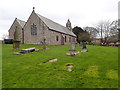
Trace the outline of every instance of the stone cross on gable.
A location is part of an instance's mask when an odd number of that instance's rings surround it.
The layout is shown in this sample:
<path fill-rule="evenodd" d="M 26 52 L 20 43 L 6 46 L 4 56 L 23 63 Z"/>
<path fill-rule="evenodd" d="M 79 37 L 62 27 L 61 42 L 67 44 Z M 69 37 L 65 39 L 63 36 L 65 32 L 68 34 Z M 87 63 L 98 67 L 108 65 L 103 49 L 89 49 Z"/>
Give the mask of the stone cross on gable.
<path fill-rule="evenodd" d="M 35 8 L 34 6 L 33 9 L 33 13 L 35 9 Z"/>

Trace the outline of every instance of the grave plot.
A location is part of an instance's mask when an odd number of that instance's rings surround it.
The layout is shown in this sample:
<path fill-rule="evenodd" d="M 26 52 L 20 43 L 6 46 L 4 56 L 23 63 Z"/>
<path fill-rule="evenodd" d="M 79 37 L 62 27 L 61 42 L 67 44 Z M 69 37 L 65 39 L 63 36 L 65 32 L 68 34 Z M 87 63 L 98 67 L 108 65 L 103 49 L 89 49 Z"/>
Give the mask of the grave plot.
<path fill-rule="evenodd" d="M 67 56 L 75 56 L 80 54 L 79 50 L 78 52 L 66 53 Z"/>
<path fill-rule="evenodd" d="M 21 51 L 19 52 L 15 52 L 12 54 L 16 55 L 20 55 L 29 53 L 34 52 L 41 51 L 38 49 L 32 48 L 28 48 L 26 49 L 21 49 Z"/>
<path fill-rule="evenodd" d="M 71 71 L 70 72 L 74 70 L 72 68 L 75 66 L 72 64 L 68 64 L 66 65 L 67 67 L 67 71 Z"/>
<path fill-rule="evenodd" d="M 88 52 L 88 50 L 86 49 L 84 49 L 80 52 L 85 53 L 83 52 Z"/>

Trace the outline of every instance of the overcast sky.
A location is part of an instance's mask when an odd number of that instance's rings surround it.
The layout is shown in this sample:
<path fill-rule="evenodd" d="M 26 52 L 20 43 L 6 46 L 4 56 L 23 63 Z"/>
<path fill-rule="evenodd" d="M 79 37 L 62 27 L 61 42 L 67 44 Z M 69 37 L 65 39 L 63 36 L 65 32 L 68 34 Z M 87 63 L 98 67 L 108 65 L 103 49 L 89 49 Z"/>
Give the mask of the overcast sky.
<path fill-rule="evenodd" d="M 72 24 L 72 27 L 77 26 L 83 27 L 88 26 L 93 26 L 99 22 L 99 21 L 104 20 L 117 20 L 118 18 L 118 1 L 120 0 L 1 0 L 0 5 L 0 40 L 3 34 L 8 34 L 8 31 L 13 22 L 16 17 L 19 19 L 26 21 L 30 15 L 32 11 L 33 5 L 35 8 L 35 12 L 56 22 L 65 26 L 66 23 L 68 18 L 69 18 Z"/>

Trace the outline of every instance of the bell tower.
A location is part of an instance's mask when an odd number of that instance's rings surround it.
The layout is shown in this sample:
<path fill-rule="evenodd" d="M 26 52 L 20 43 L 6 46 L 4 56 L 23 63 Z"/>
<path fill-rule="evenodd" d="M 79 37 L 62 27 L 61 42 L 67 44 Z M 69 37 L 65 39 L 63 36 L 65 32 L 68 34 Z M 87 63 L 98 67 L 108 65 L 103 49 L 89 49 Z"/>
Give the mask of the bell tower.
<path fill-rule="evenodd" d="M 66 26 L 71 32 L 72 30 L 72 28 L 70 20 L 68 18 L 67 24 L 66 22 Z"/>

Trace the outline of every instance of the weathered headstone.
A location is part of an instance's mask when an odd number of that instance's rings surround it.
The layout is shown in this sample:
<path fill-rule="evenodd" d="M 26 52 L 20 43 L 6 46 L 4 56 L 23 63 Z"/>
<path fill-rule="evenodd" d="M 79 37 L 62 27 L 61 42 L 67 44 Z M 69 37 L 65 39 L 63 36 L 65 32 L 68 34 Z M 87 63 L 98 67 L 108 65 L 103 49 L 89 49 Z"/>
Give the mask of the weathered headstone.
<path fill-rule="evenodd" d="M 71 43 L 70 50 L 71 51 L 75 51 L 76 49 L 76 44 L 75 43 Z"/>
<path fill-rule="evenodd" d="M 86 44 L 85 42 L 82 42 L 83 48 L 81 49 L 87 49 Z"/>
<path fill-rule="evenodd" d="M 18 31 L 18 27 L 16 26 L 14 34 L 14 38 L 13 45 L 13 49 L 19 49 L 20 45 L 20 43 Z"/>
<path fill-rule="evenodd" d="M 43 41 L 43 48 L 44 50 L 48 49 L 48 48 L 46 44 L 46 38 L 44 38 Z"/>

